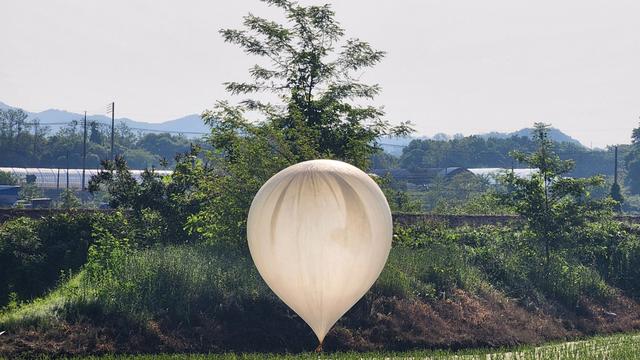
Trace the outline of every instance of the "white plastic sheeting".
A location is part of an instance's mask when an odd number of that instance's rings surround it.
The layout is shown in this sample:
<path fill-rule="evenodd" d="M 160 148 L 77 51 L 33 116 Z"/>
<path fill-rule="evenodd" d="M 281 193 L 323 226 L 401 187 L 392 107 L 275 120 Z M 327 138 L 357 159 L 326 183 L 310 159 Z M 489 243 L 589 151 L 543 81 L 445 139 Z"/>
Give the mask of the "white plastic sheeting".
<path fill-rule="evenodd" d="M 12 174 L 20 181 L 26 181 L 27 175 L 34 175 L 36 186 L 47 189 L 54 188 L 66 188 L 67 184 L 67 169 L 59 168 L 31 168 L 9 167 L 0 167 L 0 172 L 7 172 Z M 82 169 L 68 169 L 69 179 L 69 188 L 78 190 L 82 188 Z M 92 176 L 97 174 L 100 171 L 96 169 L 85 169 L 85 188 L 88 187 L 88 183 Z M 136 180 L 141 181 L 141 176 L 144 170 L 130 170 L 133 176 Z M 154 170 L 159 174 L 163 176 L 172 174 L 172 171 L 162 170 Z"/>
<path fill-rule="evenodd" d="M 294 165 L 276 174 L 263 185 L 253 200 L 248 217 L 248 243 L 252 258 L 259 272 L 271 289 L 312 328 L 321 344 L 326 334 L 339 318 L 357 302 L 375 282 L 382 270 L 389 254 L 392 238 L 392 222 L 391 213 L 385 197 L 379 187 L 368 175 L 357 168 L 343 162 L 331 160 L 313 160 Z"/>
<path fill-rule="evenodd" d="M 495 184 L 499 176 L 512 172 L 517 177 L 525 179 L 530 179 L 532 175 L 538 173 L 539 170 L 534 168 L 519 168 L 515 169 L 495 168 L 468 168 L 467 170 L 475 175 L 484 177 L 488 179 L 490 183 Z"/>

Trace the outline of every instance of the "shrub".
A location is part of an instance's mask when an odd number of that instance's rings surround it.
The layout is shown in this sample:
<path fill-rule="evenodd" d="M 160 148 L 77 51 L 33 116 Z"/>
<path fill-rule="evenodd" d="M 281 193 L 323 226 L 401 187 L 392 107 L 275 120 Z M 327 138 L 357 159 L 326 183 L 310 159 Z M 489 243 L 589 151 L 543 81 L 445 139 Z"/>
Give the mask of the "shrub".
<path fill-rule="evenodd" d="M 373 292 L 380 295 L 387 296 L 395 296 L 401 298 L 433 298 L 438 294 L 433 284 L 427 283 L 420 279 L 423 274 L 422 264 L 425 256 L 425 252 L 416 252 L 415 249 L 403 246 L 395 246 L 391 251 L 386 265 L 383 271 L 373 287 Z"/>
<path fill-rule="evenodd" d="M 211 247 L 194 245 L 169 246 L 128 252 L 122 251 L 125 247 L 124 243 L 107 234 L 101 234 L 101 238 L 92 249 L 87 268 L 89 276 L 84 277 L 84 287 L 90 289 L 96 302 L 107 311 L 134 314 L 144 320 L 151 318 L 161 318 L 169 321 L 189 324 L 198 321 L 198 317 L 204 314 L 214 315 L 231 303 L 251 302 L 270 293 L 249 259 L 239 254 L 222 253 Z M 98 256 L 99 250 L 105 253 Z"/>
<path fill-rule="evenodd" d="M 456 288 L 461 288 L 474 291 L 481 284 L 482 277 L 477 269 L 471 261 L 472 249 L 461 241 L 463 232 L 446 226 L 440 223 L 426 224 L 410 227 L 397 227 L 394 238 L 395 246 L 394 250 L 395 256 L 402 256 L 402 270 L 414 275 L 419 281 L 432 287 L 439 292 L 444 292 Z"/>
<path fill-rule="evenodd" d="M 611 282 L 635 297 L 640 297 L 640 264 L 640 240 L 636 235 L 624 237 L 611 252 L 611 256 L 609 276 Z"/>
<path fill-rule="evenodd" d="M 19 218 L 0 225 L 0 263 L 2 267 L 0 274 L 0 304 L 6 304 L 9 299 L 10 293 L 14 301 L 18 298 L 27 298 L 36 295 L 44 285 L 41 277 L 43 264 L 46 258 L 41 249 L 42 243 L 37 230 L 37 221 L 29 218 Z"/>
<path fill-rule="evenodd" d="M 542 291 L 546 294 L 568 306 L 576 306 L 581 296 L 586 295 L 596 299 L 606 299 L 611 295 L 611 291 L 601 278 L 597 272 L 578 263 L 572 262 L 561 256 L 555 255 L 551 257 L 546 273 L 539 269 L 531 274 L 531 276 Z"/>
<path fill-rule="evenodd" d="M 0 260 L 3 270 L 0 274 L 0 306 L 7 304 L 9 294 L 14 292 L 16 301 L 28 300 L 43 294 L 53 288 L 58 282 L 62 273 L 70 274 L 78 271 L 86 262 L 89 247 L 95 242 L 96 234 L 104 235 L 109 234 L 116 238 L 131 238 L 134 242 L 145 243 L 149 236 L 154 236 L 154 231 L 147 231 L 131 224 L 122 213 L 98 214 L 78 211 L 50 216 L 38 220 L 27 218 L 17 218 L 0 225 Z"/>

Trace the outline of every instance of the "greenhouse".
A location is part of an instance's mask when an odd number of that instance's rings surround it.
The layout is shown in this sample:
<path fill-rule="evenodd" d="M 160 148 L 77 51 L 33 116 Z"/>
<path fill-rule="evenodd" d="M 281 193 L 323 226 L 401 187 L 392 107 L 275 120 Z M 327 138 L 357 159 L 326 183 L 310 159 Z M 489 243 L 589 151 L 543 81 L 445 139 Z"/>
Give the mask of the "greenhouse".
<path fill-rule="evenodd" d="M 33 181 L 38 187 L 46 189 L 69 188 L 79 190 L 83 188 L 82 184 L 83 180 L 83 169 L 46 168 L 32 168 L 10 167 L 0 167 L 0 172 L 4 172 L 12 174 L 20 182 Z M 101 170 L 96 169 L 84 169 L 84 188 L 88 187 L 89 180 Z M 133 176 L 136 180 L 141 181 L 142 174 L 145 170 L 130 170 Z M 166 170 L 155 170 L 156 173 L 162 176 L 170 175 L 173 172 Z"/>

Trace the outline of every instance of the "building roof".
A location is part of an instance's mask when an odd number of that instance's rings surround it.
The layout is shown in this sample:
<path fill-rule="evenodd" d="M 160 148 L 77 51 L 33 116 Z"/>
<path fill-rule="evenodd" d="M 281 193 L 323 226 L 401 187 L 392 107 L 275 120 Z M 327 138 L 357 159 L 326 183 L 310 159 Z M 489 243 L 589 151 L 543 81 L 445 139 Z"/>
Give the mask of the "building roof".
<path fill-rule="evenodd" d="M 20 186 L 14 185 L 0 185 L 0 193 L 10 193 L 17 192 L 20 190 Z"/>
<path fill-rule="evenodd" d="M 520 178 L 527 179 L 531 178 L 531 176 L 540 170 L 533 168 L 508 169 L 502 168 L 470 168 L 467 170 L 475 175 L 484 177 L 488 179 L 490 183 L 494 184 L 498 181 L 498 176 L 503 175 L 509 172 L 513 172 L 515 176 Z"/>

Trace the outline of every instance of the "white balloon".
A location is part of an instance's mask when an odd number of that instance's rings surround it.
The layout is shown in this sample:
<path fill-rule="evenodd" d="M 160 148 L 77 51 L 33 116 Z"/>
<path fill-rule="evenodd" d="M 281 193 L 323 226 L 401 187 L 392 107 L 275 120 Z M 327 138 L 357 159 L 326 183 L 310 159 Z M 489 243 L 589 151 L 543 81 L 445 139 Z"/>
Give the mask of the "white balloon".
<path fill-rule="evenodd" d="M 252 258 L 260 274 L 273 291 L 312 328 L 321 343 L 327 333 L 337 320 L 363 296 L 378 278 L 385 264 L 391 247 L 392 235 L 392 217 L 386 198 L 378 186 L 366 173 L 347 163 L 331 160 L 312 160 L 293 165 L 276 174 L 265 183 L 254 198 L 249 212 L 247 228 L 248 243 Z"/>

